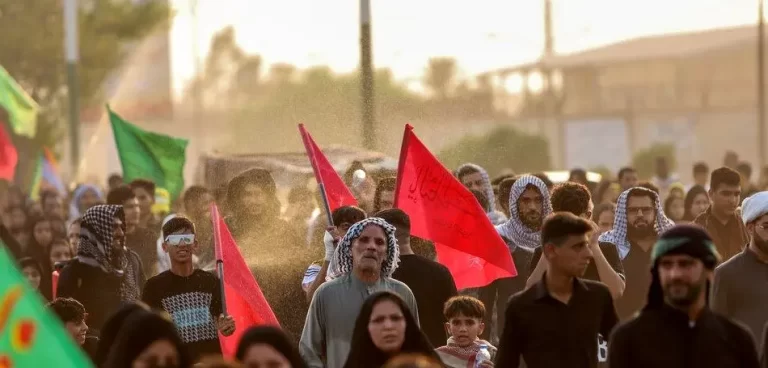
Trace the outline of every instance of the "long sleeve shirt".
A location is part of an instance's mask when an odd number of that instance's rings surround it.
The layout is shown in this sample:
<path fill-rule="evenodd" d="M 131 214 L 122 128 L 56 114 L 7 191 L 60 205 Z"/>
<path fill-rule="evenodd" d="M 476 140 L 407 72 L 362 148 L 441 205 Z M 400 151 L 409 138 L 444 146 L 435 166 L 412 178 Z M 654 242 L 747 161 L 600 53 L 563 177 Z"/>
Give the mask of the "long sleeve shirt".
<path fill-rule="evenodd" d="M 411 290 L 402 282 L 389 278 L 381 278 L 373 284 L 368 284 L 360 280 L 352 274 L 348 274 L 339 278 L 321 285 L 314 294 L 306 319 L 299 345 L 299 352 L 310 368 L 340 368 L 344 366 L 349 352 L 355 323 L 360 310 L 367 297 L 379 291 L 390 291 L 395 293 L 403 299 L 418 323 L 418 314 L 417 303 Z"/>
<path fill-rule="evenodd" d="M 759 367 L 757 351 L 750 332 L 743 327 L 722 316 L 705 309 L 694 323 L 690 321 L 688 315 L 670 307 L 666 306 L 653 310 L 642 311 L 639 316 L 618 327 L 611 336 L 608 353 L 609 367 L 614 368 L 673 368 L 755 368 Z"/>
<path fill-rule="evenodd" d="M 711 291 L 711 308 L 714 312 L 735 320 L 745 325 L 750 329 L 758 347 L 762 344 L 762 333 L 768 319 L 768 264 L 761 261 L 753 251 L 748 248 L 716 268 Z"/>

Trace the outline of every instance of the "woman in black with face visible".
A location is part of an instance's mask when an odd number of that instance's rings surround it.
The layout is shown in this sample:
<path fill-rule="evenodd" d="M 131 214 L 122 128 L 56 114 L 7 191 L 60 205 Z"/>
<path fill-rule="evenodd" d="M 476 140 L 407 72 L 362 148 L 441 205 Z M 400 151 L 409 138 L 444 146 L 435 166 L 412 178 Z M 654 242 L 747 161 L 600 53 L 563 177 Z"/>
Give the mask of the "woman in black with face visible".
<path fill-rule="evenodd" d="M 357 318 L 352 337 L 350 352 L 344 367 L 349 368 L 374 368 L 384 366 L 388 360 L 402 353 L 420 353 L 440 361 L 432 346 L 420 329 L 408 307 L 398 295 L 385 291 L 371 295 L 363 305 Z"/>

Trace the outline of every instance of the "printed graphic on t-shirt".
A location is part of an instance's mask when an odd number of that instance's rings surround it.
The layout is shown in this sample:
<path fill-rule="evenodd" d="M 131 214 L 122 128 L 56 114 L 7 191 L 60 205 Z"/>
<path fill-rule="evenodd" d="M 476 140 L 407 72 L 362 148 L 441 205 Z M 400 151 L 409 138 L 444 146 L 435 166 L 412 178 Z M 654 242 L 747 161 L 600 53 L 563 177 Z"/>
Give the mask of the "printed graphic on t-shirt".
<path fill-rule="evenodd" d="M 199 292 L 190 292 L 176 295 L 162 299 L 163 309 L 167 311 L 171 316 L 174 322 L 182 339 L 186 343 L 217 339 L 217 332 L 214 321 L 211 315 L 210 308 L 212 300 L 212 294 Z"/>

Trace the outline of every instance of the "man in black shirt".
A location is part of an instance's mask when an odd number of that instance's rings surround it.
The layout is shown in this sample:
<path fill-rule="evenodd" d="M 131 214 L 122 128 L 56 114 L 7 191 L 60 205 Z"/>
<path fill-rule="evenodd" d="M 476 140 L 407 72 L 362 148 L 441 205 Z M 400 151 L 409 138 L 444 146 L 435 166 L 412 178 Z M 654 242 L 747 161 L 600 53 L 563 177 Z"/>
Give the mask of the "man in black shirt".
<path fill-rule="evenodd" d="M 549 268 L 537 284 L 511 298 L 506 311 L 506 321 L 497 354 L 496 366 L 518 368 L 521 355 L 529 368 L 596 368 L 598 363 L 597 352 L 595 344 L 599 333 L 607 337 L 618 321 L 611 294 L 607 287 L 599 282 L 581 279 L 593 255 L 589 245 L 591 235 L 596 229 L 592 223 L 571 213 L 561 212 L 549 216 L 542 225 L 541 240 Z"/>
<path fill-rule="evenodd" d="M 395 227 L 397 240 L 400 252 L 400 264 L 393 274 L 393 278 L 406 284 L 414 294 L 418 307 L 420 327 L 430 341 L 433 346 L 443 346 L 447 339 L 445 327 L 446 319 L 440 311 L 444 308 L 445 301 L 458 294 L 452 275 L 446 267 L 436 262 L 415 254 L 410 245 L 410 218 L 403 210 L 393 208 L 379 212 L 375 216 L 383 219 Z"/>
<path fill-rule="evenodd" d="M 235 330 L 235 324 L 231 316 L 223 316 L 222 311 L 221 286 L 218 279 L 213 274 L 193 268 L 192 255 L 197 247 L 194 225 L 190 220 L 184 217 L 177 217 L 168 221 L 161 230 L 164 238 L 163 248 L 169 255 L 172 268 L 148 280 L 143 291 L 143 301 L 153 308 L 167 312 L 173 320 L 182 339 L 192 354 L 199 358 L 208 355 L 220 355 L 221 351 L 217 332 L 229 337 Z"/>
<path fill-rule="evenodd" d="M 615 300 L 623 294 L 625 286 L 624 277 L 624 270 L 616 248 L 613 244 L 597 242 L 597 232 L 595 232 L 590 243 L 590 249 L 593 255 L 592 259 L 583 277 L 590 280 L 603 282 L 609 289 Z M 552 192 L 551 199 L 553 212 L 569 212 L 587 220 L 591 219 L 594 206 L 588 188 L 582 184 L 571 182 L 556 184 Z M 542 247 L 537 247 L 534 252 L 530 265 L 531 272 L 525 287 L 530 287 L 539 282 L 547 267 L 546 259 L 541 257 Z"/>
<path fill-rule="evenodd" d="M 615 246 L 623 265 L 626 286 L 622 295 L 616 302 L 616 306 L 619 317 L 623 320 L 630 318 L 644 303 L 650 281 L 650 252 L 660 233 L 674 225 L 672 221 L 668 219 L 664 213 L 656 192 L 642 187 L 635 187 L 621 193 L 618 199 L 613 229 L 601 235 L 598 239 L 602 247 L 606 244 Z"/>
<path fill-rule="evenodd" d="M 712 312 L 707 305 L 707 292 L 714 269 L 720 258 L 712 239 L 702 227 L 688 225 L 678 225 L 663 233 L 652 251 L 652 281 L 645 306 L 638 316 L 617 328 L 611 336 L 608 355 L 610 368 L 683 367 L 758 368 L 757 351 L 751 335 L 747 329 L 725 317 Z"/>

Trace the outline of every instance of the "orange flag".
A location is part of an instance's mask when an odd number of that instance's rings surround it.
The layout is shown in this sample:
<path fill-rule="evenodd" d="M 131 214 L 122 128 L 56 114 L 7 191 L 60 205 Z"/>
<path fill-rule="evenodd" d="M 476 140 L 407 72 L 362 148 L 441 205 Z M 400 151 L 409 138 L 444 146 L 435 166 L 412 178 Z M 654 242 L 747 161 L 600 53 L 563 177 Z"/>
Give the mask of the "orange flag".
<path fill-rule="evenodd" d="M 518 275 L 510 251 L 488 218 L 484 210 L 469 190 L 450 173 L 414 134 L 410 125 L 406 125 L 399 161 L 395 199 L 395 206 L 409 214 L 411 223 L 411 233 L 415 236 L 434 241 L 439 262 L 447 267 L 451 273 L 458 289 L 484 286 L 499 278 L 512 277 Z"/>

